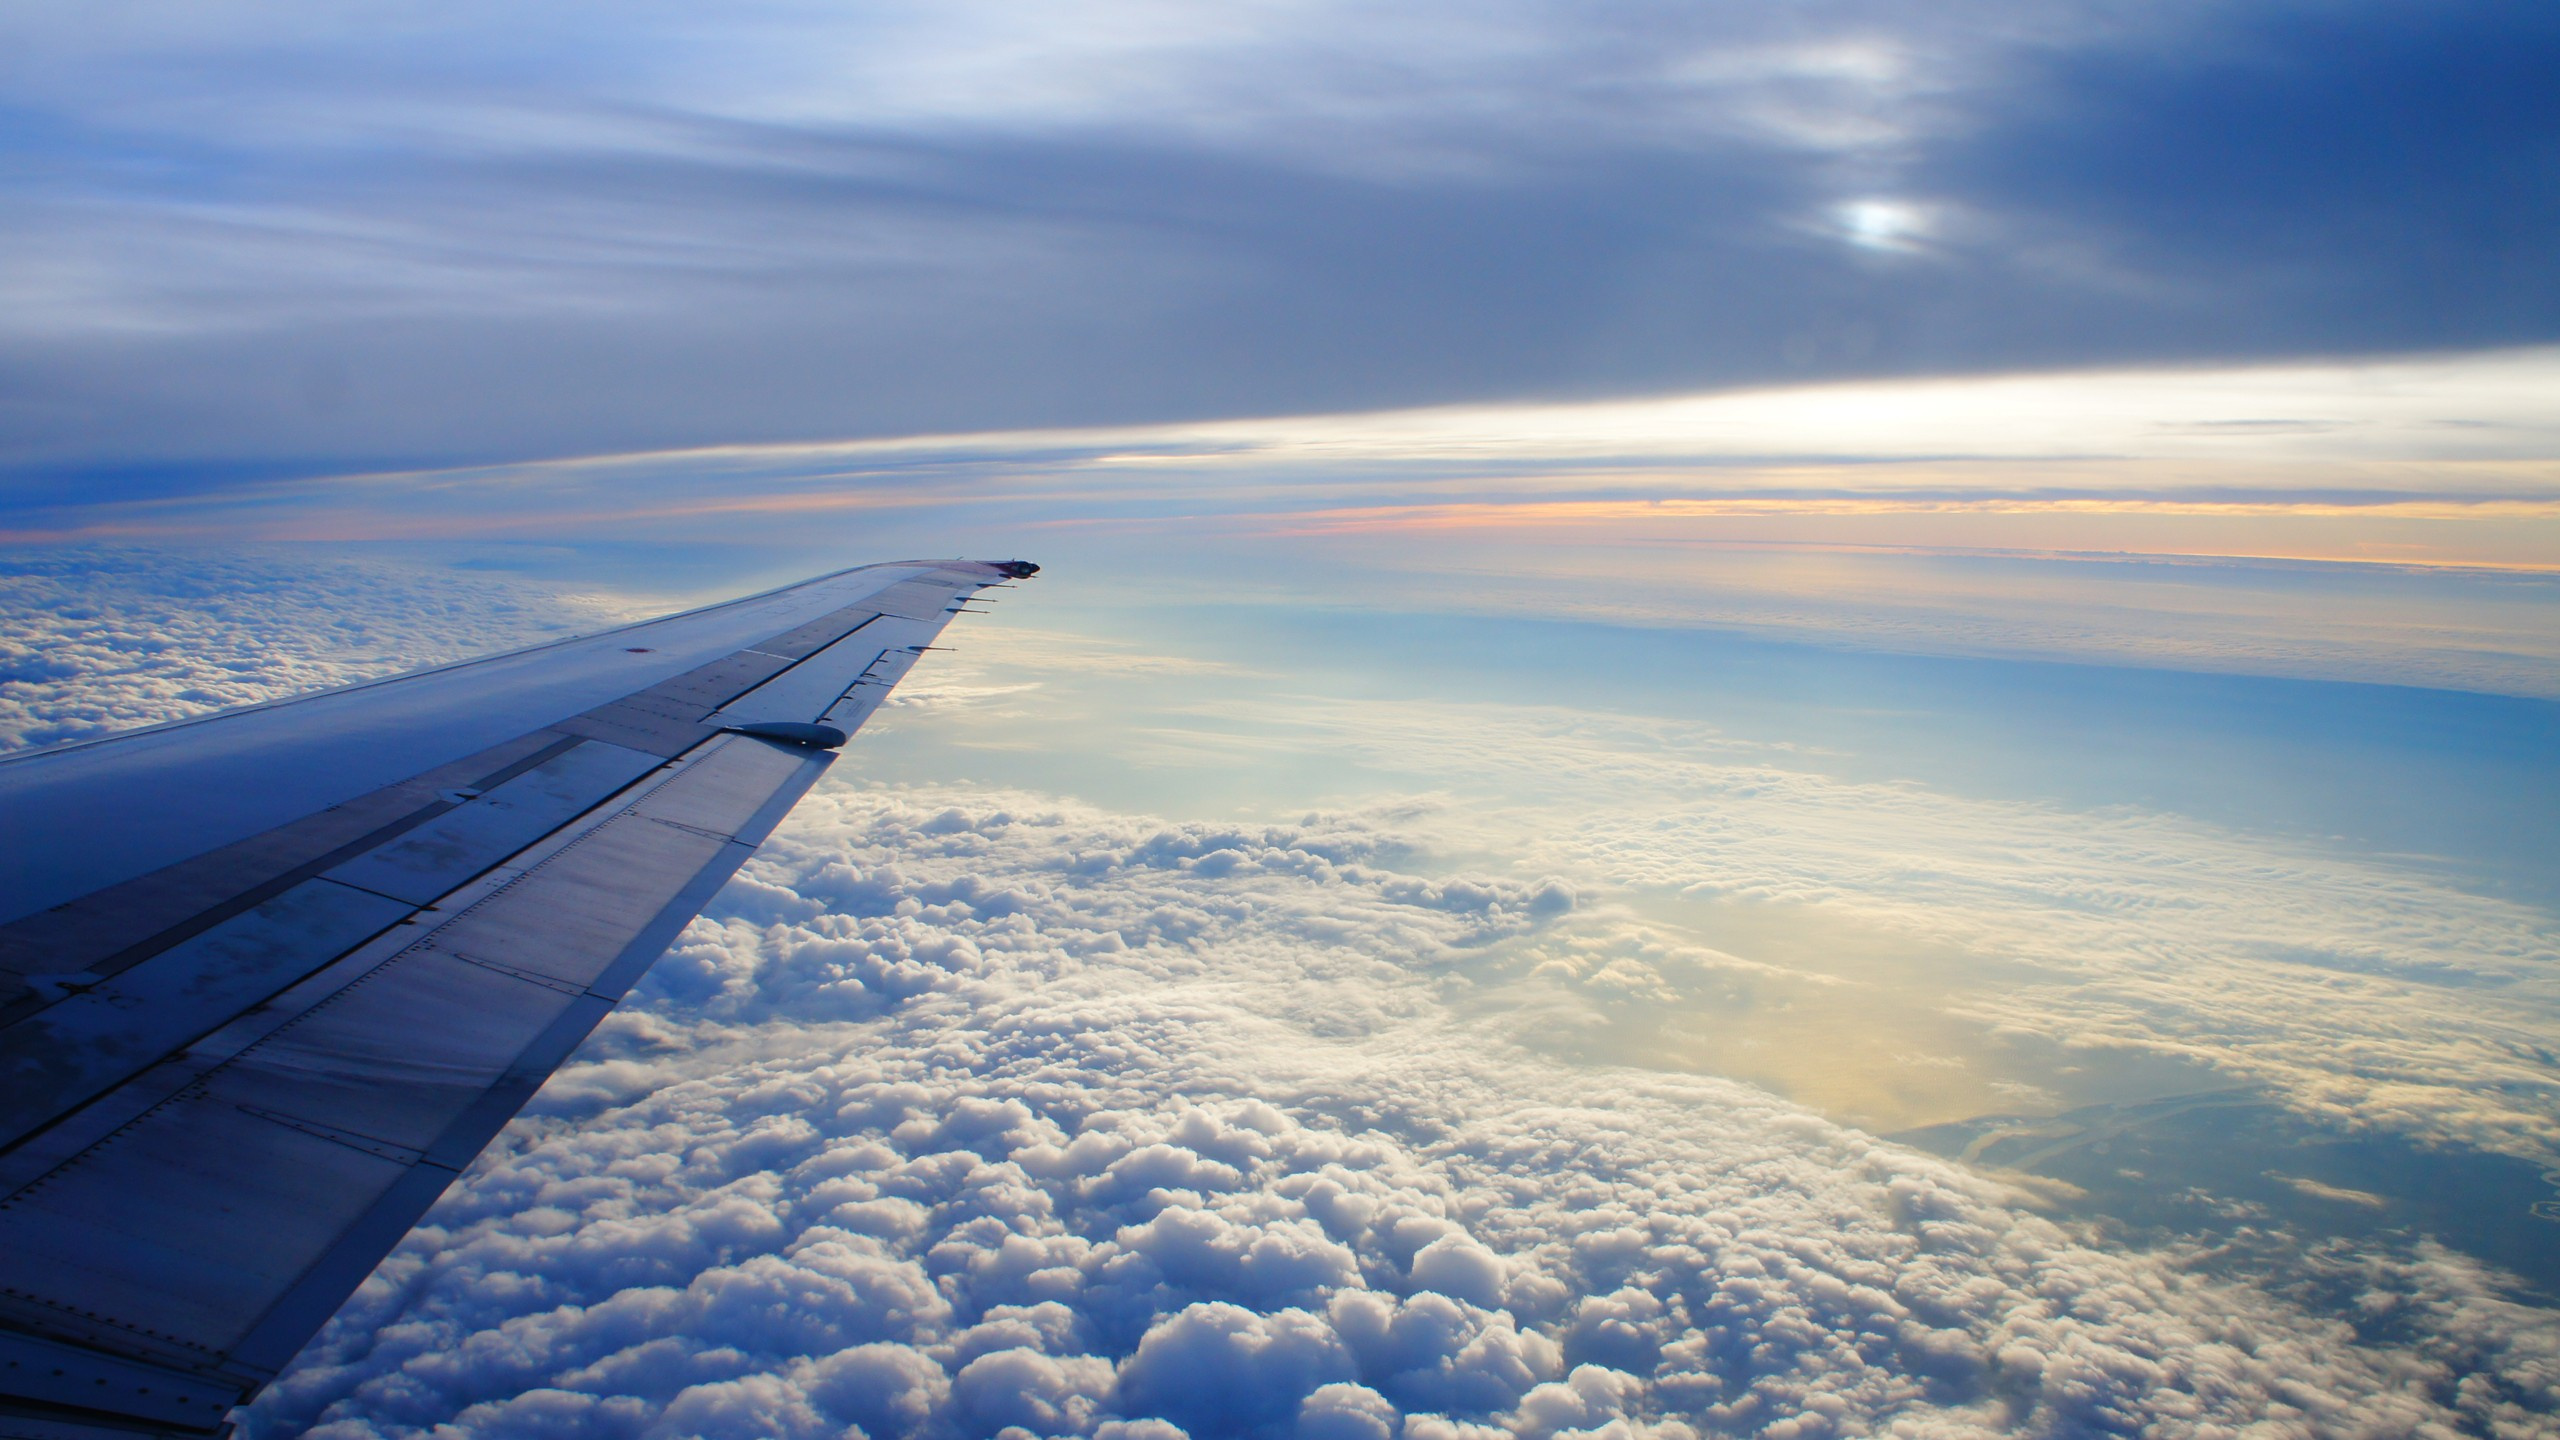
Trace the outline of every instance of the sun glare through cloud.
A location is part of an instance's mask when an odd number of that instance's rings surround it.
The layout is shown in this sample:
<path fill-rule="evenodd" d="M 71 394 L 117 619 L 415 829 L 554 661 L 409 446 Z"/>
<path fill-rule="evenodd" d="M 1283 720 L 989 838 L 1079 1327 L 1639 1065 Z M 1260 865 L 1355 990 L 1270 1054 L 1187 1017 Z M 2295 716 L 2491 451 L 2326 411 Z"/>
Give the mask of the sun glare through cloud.
<path fill-rule="evenodd" d="M 1870 250 L 1895 251 L 1912 249 L 1931 232 L 1931 218 L 1926 208 L 1903 200 L 1869 198 L 1843 203 L 1833 211 L 1837 223 L 1851 243 Z"/>

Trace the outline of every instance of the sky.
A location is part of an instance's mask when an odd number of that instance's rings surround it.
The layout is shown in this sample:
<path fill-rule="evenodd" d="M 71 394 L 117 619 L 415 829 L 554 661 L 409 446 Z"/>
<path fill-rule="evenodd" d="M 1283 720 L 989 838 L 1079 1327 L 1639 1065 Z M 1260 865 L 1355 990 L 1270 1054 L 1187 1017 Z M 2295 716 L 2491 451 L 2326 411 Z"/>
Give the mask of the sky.
<path fill-rule="evenodd" d="M 834 3 L 543 5 L 30 3 L 0 16 L 1 254 L 0 471 L 23 494 L 193 490 L 230 478 L 777 440 L 1367 410 L 1492 399 L 1582 398 L 1818 379 L 2464 350 L 2552 341 L 2560 310 L 2546 243 L 2560 214 L 2560 106 L 2547 85 L 2560 19 L 2519 3 L 1805 4 L 1178 4 Z"/>
<path fill-rule="evenodd" d="M 246 1418 L 263 1437 L 825 1437 L 829 1440 L 1829 1440 L 1829 1436 L 2540 1437 L 2560 1423 L 2560 196 L 2560 16 L 2531 4 L 1548 4 L 312 6 L 221 0 L 0 11 L 0 748 L 43 745 L 532 643 L 873 560 L 953 553 L 1044 565 L 914 674 L 772 842 Z"/>

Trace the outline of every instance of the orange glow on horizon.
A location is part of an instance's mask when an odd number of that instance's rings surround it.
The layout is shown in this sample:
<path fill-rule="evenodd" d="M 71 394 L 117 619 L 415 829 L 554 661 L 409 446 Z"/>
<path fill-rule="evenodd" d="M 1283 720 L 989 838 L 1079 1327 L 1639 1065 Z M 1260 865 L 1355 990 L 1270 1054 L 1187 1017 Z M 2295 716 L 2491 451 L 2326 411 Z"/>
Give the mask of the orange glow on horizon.
<path fill-rule="evenodd" d="M 2074 496 L 1913 497 L 1905 496 L 1772 497 L 1740 495 L 1629 500 L 1545 500 L 1452 502 L 1439 504 L 1341 508 L 1228 517 L 1276 521 L 1294 527 L 1273 533 L 1323 534 L 1368 531 L 1515 528 L 1657 519 L 1918 514 L 2245 516 L 2431 519 L 2473 521 L 2493 519 L 2560 519 L 2560 498 L 2459 500 L 2394 498 L 2365 503 Z"/>

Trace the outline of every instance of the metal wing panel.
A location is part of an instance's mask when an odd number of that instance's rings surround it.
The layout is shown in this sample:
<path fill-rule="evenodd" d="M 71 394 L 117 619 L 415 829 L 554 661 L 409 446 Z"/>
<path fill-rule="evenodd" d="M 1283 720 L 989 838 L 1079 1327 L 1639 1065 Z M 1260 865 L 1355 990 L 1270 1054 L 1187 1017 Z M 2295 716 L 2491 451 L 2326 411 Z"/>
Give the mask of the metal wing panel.
<path fill-rule="evenodd" d="M 0 1418 L 0 1434 L 209 1434 L 220 1411 L 273 1376 L 612 1006 L 826 768 L 828 752 L 727 730 L 774 721 L 853 728 L 926 649 L 957 602 L 1008 571 L 964 562 L 892 568 L 891 583 L 731 651 L 694 662 L 575 716 L 545 708 L 553 723 L 435 763 L 375 791 L 0 928 L 0 962 L 37 980 L 0 1012 Z"/>
<path fill-rule="evenodd" d="M 0 927 L 0 1026 L 11 1024 L 47 997 L 10 990 L 12 976 L 51 974 L 73 984 L 111 975 L 388 839 L 442 811 L 446 791 L 486 789 L 556 753 L 574 737 L 537 731 L 383 788 L 126 882 L 118 883 Z M 32 822 L 23 833 L 48 834 Z"/>
<path fill-rule="evenodd" d="M 325 871 L 323 879 L 422 906 L 571 819 L 665 762 L 659 757 L 596 741 L 576 746 L 486 792 L 467 796 L 461 803 L 392 841 Z"/>
<path fill-rule="evenodd" d="M 407 917 L 415 905 L 316 879 L 299 886 L 0 1032 L 0 1143 L 14 1142 L 159 1061 L 161 1057 Z"/>
<path fill-rule="evenodd" d="M 813 723 L 828 720 L 849 696 L 868 688 L 884 693 L 940 632 L 942 617 L 923 621 L 883 616 L 840 640 L 805 663 L 725 702 L 712 718 L 727 725 L 776 722 Z M 853 726 L 838 724 L 849 733 Z"/>
<path fill-rule="evenodd" d="M 775 721 L 815 722 L 857 678 L 868 671 L 883 649 L 885 631 L 894 623 L 882 616 L 843 637 L 806 660 L 719 704 L 712 718 L 727 725 Z"/>

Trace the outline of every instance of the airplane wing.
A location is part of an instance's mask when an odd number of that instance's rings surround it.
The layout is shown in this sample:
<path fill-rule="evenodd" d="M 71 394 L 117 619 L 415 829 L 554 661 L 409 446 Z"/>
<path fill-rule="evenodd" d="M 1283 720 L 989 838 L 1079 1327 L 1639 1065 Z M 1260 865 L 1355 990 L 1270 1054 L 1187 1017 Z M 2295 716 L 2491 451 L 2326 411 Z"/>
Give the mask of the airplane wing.
<path fill-rule="evenodd" d="M 936 561 L 873 566 L 584 638 L 0 760 L 0 1436 L 52 1439 L 222 1434 L 227 1413 L 275 1376 L 744 862 L 971 596 L 1037 570 L 1025 562 Z"/>

